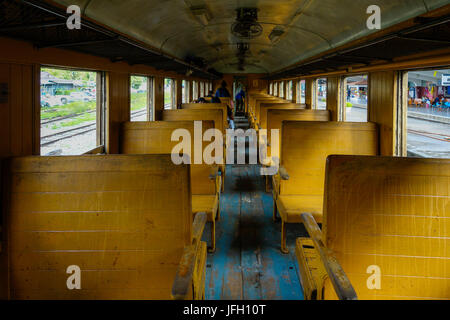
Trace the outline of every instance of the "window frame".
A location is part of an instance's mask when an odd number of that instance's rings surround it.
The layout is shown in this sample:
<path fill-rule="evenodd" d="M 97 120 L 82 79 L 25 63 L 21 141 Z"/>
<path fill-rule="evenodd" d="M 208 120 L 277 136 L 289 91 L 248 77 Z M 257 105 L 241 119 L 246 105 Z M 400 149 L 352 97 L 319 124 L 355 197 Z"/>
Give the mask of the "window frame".
<path fill-rule="evenodd" d="M 107 72 L 99 70 L 95 70 L 65 66 L 58 66 L 42 64 L 38 64 L 37 68 L 39 83 L 39 89 L 37 93 L 39 96 L 37 105 L 34 109 L 39 116 L 35 123 L 37 127 L 35 132 L 37 133 L 36 141 L 40 141 L 35 145 L 38 149 L 33 152 L 42 157 L 42 121 L 41 114 L 42 110 L 41 101 L 42 97 L 40 76 L 42 72 L 42 69 L 52 69 L 68 71 L 73 71 L 95 73 L 96 89 L 96 143 L 96 147 L 86 151 L 80 155 L 90 154 L 94 152 L 97 153 L 104 153 L 106 149 L 106 140 L 107 136 L 106 127 L 106 123 L 108 108 L 108 101 L 107 97 L 108 87 L 108 83 Z M 60 157 L 65 155 L 56 155 Z"/>

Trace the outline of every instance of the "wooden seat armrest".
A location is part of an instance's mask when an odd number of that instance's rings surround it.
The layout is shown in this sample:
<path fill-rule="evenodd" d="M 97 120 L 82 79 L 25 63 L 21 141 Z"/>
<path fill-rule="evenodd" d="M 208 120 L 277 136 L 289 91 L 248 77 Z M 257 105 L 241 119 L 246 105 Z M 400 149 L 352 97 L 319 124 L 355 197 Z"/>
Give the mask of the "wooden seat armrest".
<path fill-rule="evenodd" d="M 192 282 L 195 264 L 197 259 L 198 249 L 205 226 L 207 221 L 207 217 L 206 213 L 202 212 L 196 214 L 193 225 L 193 237 L 192 244 L 185 247 L 183 253 L 177 272 L 172 288 L 172 298 L 176 300 L 183 300 L 187 299 L 189 292 L 192 287 Z"/>
<path fill-rule="evenodd" d="M 204 212 L 200 212 L 195 215 L 195 218 L 193 224 L 193 239 L 192 243 L 193 245 L 197 245 L 201 240 L 203 233 L 207 220 L 207 214 Z"/>
<path fill-rule="evenodd" d="M 289 180 L 290 178 L 288 171 L 282 166 L 280 166 L 279 169 L 279 173 L 282 180 Z"/>
<path fill-rule="evenodd" d="M 215 165 L 211 167 L 211 169 L 209 177 L 210 180 L 216 180 L 218 176 L 221 176 L 221 172 L 219 166 Z"/>
<path fill-rule="evenodd" d="M 335 257 L 333 251 L 325 247 L 325 246 L 322 240 L 322 232 L 319 227 L 314 218 L 310 213 L 302 213 L 301 216 L 302 221 L 314 244 L 315 248 L 319 255 L 336 293 L 340 300 L 358 300 L 357 295 L 350 281 L 346 275 L 343 269 Z"/>

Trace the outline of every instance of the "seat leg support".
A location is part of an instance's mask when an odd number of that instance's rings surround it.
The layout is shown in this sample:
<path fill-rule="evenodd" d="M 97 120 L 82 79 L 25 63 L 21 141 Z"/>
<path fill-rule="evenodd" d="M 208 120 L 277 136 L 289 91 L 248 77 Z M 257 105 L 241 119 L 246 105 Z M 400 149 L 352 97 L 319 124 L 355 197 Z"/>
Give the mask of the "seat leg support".
<path fill-rule="evenodd" d="M 211 234 L 211 247 L 208 248 L 208 252 L 210 253 L 214 253 L 216 251 L 215 234 L 215 219 L 212 219 Z"/>
<path fill-rule="evenodd" d="M 283 254 L 287 254 L 289 253 L 289 249 L 287 248 L 286 241 L 287 233 L 286 235 L 287 228 L 287 224 L 282 219 L 281 232 L 281 251 Z"/>
<path fill-rule="evenodd" d="M 273 200 L 273 221 L 276 222 L 277 220 L 277 206 L 275 198 Z"/>

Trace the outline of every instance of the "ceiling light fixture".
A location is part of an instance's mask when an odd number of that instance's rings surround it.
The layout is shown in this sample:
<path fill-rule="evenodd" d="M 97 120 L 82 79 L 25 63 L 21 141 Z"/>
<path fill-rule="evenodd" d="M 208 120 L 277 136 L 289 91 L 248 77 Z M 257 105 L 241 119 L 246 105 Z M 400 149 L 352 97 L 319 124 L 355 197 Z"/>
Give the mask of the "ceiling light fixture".
<path fill-rule="evenodd" d="M 192 6 L 191 5 L 190 10 L 195 17 L 203 26 L 207 26 L 213 17 L 210 11 L 207 6 L 203 5 L 199 6 Z"/>

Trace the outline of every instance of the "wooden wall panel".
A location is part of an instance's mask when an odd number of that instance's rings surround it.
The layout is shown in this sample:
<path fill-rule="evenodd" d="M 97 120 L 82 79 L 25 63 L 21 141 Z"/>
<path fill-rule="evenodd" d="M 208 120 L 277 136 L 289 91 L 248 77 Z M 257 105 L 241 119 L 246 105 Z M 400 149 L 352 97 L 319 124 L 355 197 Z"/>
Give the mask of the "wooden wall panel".
<path fill-rule="evenodd" d="M 329 110 L 331 115 L 331 121 L 338 121 L 339 113 L 340 105 L 339 107 L 340 95 L 340 77 L 328 77 L 327 80 L 327 110 Z"/>
<path fill-rule="evenodd" d="M 314 79 L 306 79 L 305 82 L 305 104 L 308 106 L 305 108 L 309 109 L 312 109 L 313 103 L 313 85 Z"/>
<path fill-rule="evenodd" d="M 130 120 L 130 78 L 128 73 L 122 73 L 111 72 L 108 74 L 107 87 L 107 98 L 108 104 L 106 138 L 106 152 L 112 154 L 119 154 L 119 148 L 120 124 Z"/>
<path fill-rule="evenodd" d="M 155 111 L 155 120 L 157 121 L 161 120 L 162 112 L 164 109 L 164 78 L 159 76 L 154 78 L 154 91 Z"/>
<path fill-rule="evenodd" d="M 5 88 L 6 96 L 0 99 L 0 181 L 4 180 L 1 163 L 7 157 L 14 156 L 33 155 L 33 131 L 35 127 L 33 123 L 33 112 L 34 72 L 33 66 L 20 64 L 8 63 L 0 63 L 0 85 Z M 6 249 L 4 251 L 6 241 L 5 235 L 1 232 L 0 273 L 0 299 L 6 299 L 8 296 L 8 270 L 7 265 L 8 258 Z M 4 199 L 0 197 L 0 204 L 2 216 L 2 225 L 4 225 L 3 220 Z M 3 184 L 0 182 L 0 194 L 3 194 Z"/>
<path fill-rule="evenodd" d="M 182 78 L 179 78 L 175 80 L 176 82 L 176 108 L 181 108 L 182 100 Z"/>
<path fill-rule="evenodd" d="M 397 72 L 393 71 L 385 71 L 383 72 L 374 72 L 369 74 L 369 78 L 368 117 L 369 121 L 379 124 L 380 140 L 380 155 L 391 156 L 395 155 L 395 127 L 397 110 Z"/>

